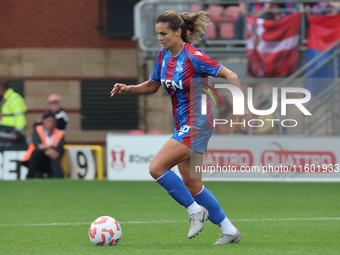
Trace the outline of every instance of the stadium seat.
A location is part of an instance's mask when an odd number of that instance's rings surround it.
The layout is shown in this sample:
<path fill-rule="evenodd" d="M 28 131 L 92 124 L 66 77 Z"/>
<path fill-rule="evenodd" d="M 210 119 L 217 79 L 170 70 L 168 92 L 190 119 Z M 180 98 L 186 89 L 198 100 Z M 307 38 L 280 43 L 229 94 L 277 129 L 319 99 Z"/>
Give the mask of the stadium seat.
<path fill-rule="evenodd" d="M 133 135 L 140 135 L 145 134 L 145 131 L 144 130 L 136 129 L 132 129 L 134 130 L 130 130 L 128 133 L 128 134 Z"/>
<path fill-rule="evenodd" d="M 240 15 L 240 11 L 239 13 L 240 8 L 237 6 L 231 6 L 227 7 L 221 18 L 221 21 L 219 25 L 220 27 L 220 38 L 223 39 L 231 40 L 234 39 L 234 24 Z"/>
<path fill-rule="evenodd" d="M 160 130 L 151 130 L 147 132 L 147 134 L 152 135 L 159 135 L 164 133 Z"/>
<path fill-rule="evenodd" d="M 190 8 L 190 13 L 196 13 L 200 11 L 201 9 L 202 8 L 198 5 L 192 5 Z"/>
<path fill-rule="evenodd" d="M 214 22 L 212 25 L 205 27 L 205 37 L 211 40 L 212 39 L 217 39 L 217 36 L 216 25 Z"/>
<path fill-rule="evenodd" d="M 208 15 L 207 15 L 213 23 L 214 22 L 219 23 L 221 20 L 223 11 L 223 7 L 222 6 L 218 6 L 212 5 L 213 6 L 209 6 L 207 12 L 208 10 Z"/>
<path fill-rule="evenodd" d="M 232 22 L 224 22 L 219 24 L 220 26 L 220 38 L 223 39 L 231 40 L 234 39 L 234 23 Z"/>
<path fill-rule="evenodd" d="M 237 6 L 228 6 L 225 10 L 225 11 L 222 16 L 221 21 L 224 22 L 229 21 L 227 22 L 232 22 L 234 23 L 238 18 L 241 14 L 240 12 L 240 8 Z"/>
<path fill-rule="evenodd" d="M 213 23 L 212 25 L 205 28 L 205 33 L 207 38 L 210 39 L 217 39 L 220 37 L 218 33 L 218 31 L 220 28 L 219 26 L 221 22 L 224 8 L 222 6 L 212 5 L 207 8 L 208 13 L 207 15 L 209 18 Z"/>

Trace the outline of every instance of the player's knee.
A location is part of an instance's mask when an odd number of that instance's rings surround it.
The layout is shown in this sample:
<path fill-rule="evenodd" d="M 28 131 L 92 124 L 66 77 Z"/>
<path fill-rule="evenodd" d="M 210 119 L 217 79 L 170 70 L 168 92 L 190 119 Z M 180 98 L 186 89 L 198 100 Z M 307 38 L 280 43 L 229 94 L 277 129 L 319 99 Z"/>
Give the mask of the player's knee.
<path fill-rule="evenodd" d="M 155 179 L 159 178 L 164 172 L 156 163 L 151 162 L 149 166 L 149 172 L 151 176 Z"/>
<path fill-rule="evenodd" d="M 155 174 L 156 171 L 153 163 L 151 161 L 151 164 L 149 166 L 149 172 L 152 177 L 154 178 L 156 177 L 154 177 L 156 173 Z"/>

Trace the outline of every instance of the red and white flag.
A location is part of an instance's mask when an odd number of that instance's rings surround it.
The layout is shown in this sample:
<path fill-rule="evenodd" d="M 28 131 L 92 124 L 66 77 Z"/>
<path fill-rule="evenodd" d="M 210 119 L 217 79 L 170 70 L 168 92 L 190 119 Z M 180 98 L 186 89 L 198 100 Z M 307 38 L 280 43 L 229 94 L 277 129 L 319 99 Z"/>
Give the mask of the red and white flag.
<path fill-rule="evenodd" d="M 295 72 L 297 63 L 300 23 L 301 13 L 293 13 L 279 20 L 266 20 L 248 15 L 246 24 L 247 40 L 248 75 L 259 77 L 287 76 Z"/>

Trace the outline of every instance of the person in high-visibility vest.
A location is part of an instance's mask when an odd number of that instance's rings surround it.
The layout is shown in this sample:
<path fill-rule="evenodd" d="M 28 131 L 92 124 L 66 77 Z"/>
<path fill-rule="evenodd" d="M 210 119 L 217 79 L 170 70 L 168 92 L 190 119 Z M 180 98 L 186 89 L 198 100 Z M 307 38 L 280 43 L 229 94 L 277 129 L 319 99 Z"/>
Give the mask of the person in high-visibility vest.
<path fill-rule="evenodd" d="M 46 177 L 51 178 L 63 178 L 63 173 L 61 168 L 58 170 L 52 166 L 56 163 L 60 165 L 61 161 L 60 159 L 63 152 L 63 147 L 65 143 L 64 138 L 64 132 L 56 128 L 56 117 L 50 112 L 46 112 L 43 117 L 43 123 L 36 126 L 32 136 L 32 141 L 29 145 L 27 152 L 23 156 L 21 160 L 22 164 L 28 167 L 29 171 L 26 178 L 42 178 Z"/>
<path fill-rule="evenodd" d="M 26 125 L 26 119 L 25 115 L 27 108 L 24 99 L 17 93 L 11 88 L 9 82 L 0 82 L 0 96 L 2 96 L 1 105 L 0 143 L 20 143 L 25 144 L 25 134 L 24 129 Z"/>

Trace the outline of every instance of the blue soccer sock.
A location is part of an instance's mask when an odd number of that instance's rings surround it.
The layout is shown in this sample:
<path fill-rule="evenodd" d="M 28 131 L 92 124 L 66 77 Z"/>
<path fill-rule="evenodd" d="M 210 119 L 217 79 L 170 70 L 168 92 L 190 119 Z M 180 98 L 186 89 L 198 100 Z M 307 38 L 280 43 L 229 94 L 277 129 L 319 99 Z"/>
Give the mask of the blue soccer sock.
<path fill-rule="evenodd" d="M 194 198 L 197 203 L 207 209 L 209 213 L 209 219 L 212 223 L 217 224 L 218 224 L 224 234 L 235 234 L 237 230 L 236 229 L 226 216 L 224 212 L 221 208 L 219 203 L 212 193 L 206 188 L 205 188 L 203 184 L 201 191 L 198 194 L 194 195 Z"/>
<path fill-rule="evenodd" d="M 209 219 L 212 223 L 217 224 L 221 223 L 224 219 L 226 216 L 224 212 L 221 208 L 219 203 L 212 193 L 206 188 L 202 185 L 202 189 L 198 194 L 194 195 L 194 198 L 197 203 L 207 209 L 209 213 Z"/>
<path fill-rule="evenodd" d="M 194 198 L 191 195 L 189 191 L 185 186 L 183 182 L 173 171 L 169 170 L 167 170 L 162 176 L 155 180 L 165 188 L 170 196 L 174 199 L 180 204 L 186 208 L 187 208 L 195 202 Z"/>

